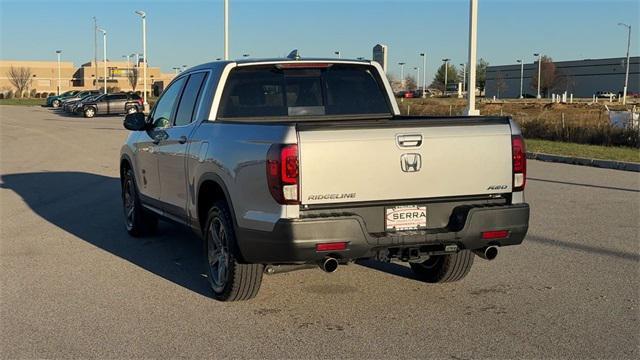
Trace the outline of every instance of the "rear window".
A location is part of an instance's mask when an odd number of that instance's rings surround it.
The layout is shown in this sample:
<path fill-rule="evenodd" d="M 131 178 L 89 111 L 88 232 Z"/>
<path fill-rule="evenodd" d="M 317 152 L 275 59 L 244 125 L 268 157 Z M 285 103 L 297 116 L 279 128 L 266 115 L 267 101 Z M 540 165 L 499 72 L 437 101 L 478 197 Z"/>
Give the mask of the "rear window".
<path fill-rule="evenodd" d="M 390 115 L 390 110 L 384 90 L 368 66 L 333 64 L 327 67 L 317 68 L 279 68 L 275 66 L 268 66 L 237 68 L 231 73 L 222 96 L 219 118 L 290 117 L 352 115 Z"/>

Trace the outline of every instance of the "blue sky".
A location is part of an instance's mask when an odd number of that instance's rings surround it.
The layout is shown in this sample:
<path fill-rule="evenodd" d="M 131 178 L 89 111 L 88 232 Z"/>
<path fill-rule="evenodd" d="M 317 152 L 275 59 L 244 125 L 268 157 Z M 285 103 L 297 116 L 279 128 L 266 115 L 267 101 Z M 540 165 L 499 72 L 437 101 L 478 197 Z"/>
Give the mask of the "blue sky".
<path fill-rule="evenodd" d="M 339 1 L 324 0 L 272 1 L 230 0 L 230 51 L 232 59 L 248 53 L 255 57 L 277 57 L 297 47 L 303 57 L 330 57 L 337 49 L 347 58 L 371 57 L 371 49 L 377 42 L 389 45 L 390 72 L 398 74 L 398 61 L 407 62 L 406 71 L 421 64 L 417 53 L 427 51 L 429 80 L 444 56 L 458 64 L 466 61 L 468 38 L 468 0 L 378 1 L 351 0 Z M 124 55 L 141 50 L 141 23 L 134 10 L 142 9 L 148 13 L 148 55 L 150 66 L 159 66 L 168 73 L 173 66 L 199 64 L 222 56 L 222 0 L 157 0 L 153 1 L 91 0 L 80 1 L 60 0 L 0 0 L 0 58 L 7 60 L 55 60 L 55 49 L 63 49 L 63 59 L 79 65 L 93 57 L 93 33 L 92 16 L 97 16 L 99 25 L 108 31 L 108 59 L 118 60 Z M 632 25 L 632 55 L 638 55 L 640 2 L 636 0 L 479 0 L 478 56 L 484 58 L 494 65 L 514 63 L 515 59 L 524 58 L 527 63 L 533 61 L 533 52 L 540 51 L 556 60 L 615 57 L 624 56 L 626 48 L 626 30 L 616 24 L 622 22 Z"/>

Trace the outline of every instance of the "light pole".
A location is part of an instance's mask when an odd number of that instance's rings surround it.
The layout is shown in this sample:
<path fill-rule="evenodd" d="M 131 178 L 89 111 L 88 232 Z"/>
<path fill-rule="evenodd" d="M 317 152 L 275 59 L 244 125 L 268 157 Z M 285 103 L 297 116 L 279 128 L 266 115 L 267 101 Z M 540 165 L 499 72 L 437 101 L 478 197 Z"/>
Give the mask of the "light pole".
<path fill-rule="evenodd" d="M 629 63 L 630 57 L 629 59 L 630 42 L 631 30 L 631 26 L 623 23 L 618 23 L 619 26 L 623 26 L 627 28 L 628 32 L 628 40 L 626 56 L 626 64 L 625 81 L 623 91 L 623 97 L 622 102 L 624 106 L 626 103 L 626 99 L 628 87 L 629 67 Z"/>
<path fill-rule="evenodd" d="M 476 84 L 477 52 L 477 24 L 478 2 L 477 0 L 470 0 L 469 23 L 469 40 L 468 63 L 470 68 L 469 71 L 469 78 L 468 87 L 471 87 L 471 91 L 467 90 L 467 97 L 468 105 L 466 111 L 467 116 L 479 116 L 479 111 L 475 109 Z"/>
<path fill-rule="evenodd" d="M 515 61 L 520 64 L 520 93 L 519 98 L 522 99 L 523 99 L 523 72 L 524 62 L 520 59 Z"/>
<path fill-rule="evenodd" d="M 401 86 L 404 91 L 405 88 L 404 83 L 405 85 L 404 76 L 404 68 L 405 62 L 399 62 L 398 64 L 400 65 L 401 69 L 401 76 L 400 74 Z"/>
<path fill-rule="evenodd" d="M 181 67 L 173 67 L 172 69 L 174 70 L 176 75 L 177 75 L 180 68 Z"/>
<path fill-rule="evenodd" d="M 97 49 L 97 29 L 98 29 L 96 17 L 94 15 L 93 19 L 94 25 L 94 67 L 95 65 L 94 72 L 95 84 L 96 90 L 98 87 L 98 73 L 97 54 L 98 50 Z"/>
<path fill-rule="evenodd" d="M 339 51 L 335 51 L 334 53 L 340 60 L 341 56 L 341 52 Z"/>
<path fill-rule="evenodd" d="M 466 88 L 466 63 L 462 63 L 459 65 L 463 67 L 463 75 L 462 88 L 462 92 L 464 92 Z"/>
<path fill-rule="evenodd" d="M 146 39 L 146 12 L 138 10 L 134 12 L 140 16 L 141 16 L 142 20 L 142 25 L 143 47 L 143 101 L 144 113 L 148 112 L 147 91 L 147 62 Z"/>
<path fill-rule="evenodd" d="M 62 50 L 56 50 L 57 58 L 58 75 L 57 88 L 57 95 L 60 95 L 61 81 L 61 72 L 60 61 Z"/>
<path fill-rule="evenodd" d="M 420 53 L 420 56 L 423 57 L 423 77 L 422 96 L 423 98 L 426 97 L 426 80 L 427 74 L 426 61 L 427 61 L 426 57 L 426 53 Z"/>
<path fill-rule="evenodd" d="M 183 63 L 181 72 L 186 70 L 187 69 L 187 65 L 185 63 L 184 65 Z"/>
<path fill-rule="evenodd" d="M 417 74 L 416 77 L 416 90 L 419 86 L 420 72 L 420 67 L 414 67 L 414 71 L 415 69 Z"/>
<path fill-rule="evenodd" d="M 540 92 L 541 86 L 541 54 L 539 53 L 534 53 L 534 56 L 538 57 L 538 71 L 537 90 L 537 95 L 536 97 L 537 99 L 541 99 L 541 90 Z"/>
<path fill-rule="evenodd" d="M 446 58 L 441 60 L 445 63 L 444 74 L 445 78 L 444 79 L 444 95 L 446 96 L 447 91 L 448 73 L 448 61 L 450 60 L 449 58 Z"/>
<path fill-rule="evenodd" d="M 103 61 L 104 69 L 103 76 L 104 94 L 107 94 L 107 31 L 103 29 L 99 28 L 97 30 L 103 33 Z"/>
<path fill-rule="evenodd" d="M 228 0 L 224 0 L 224 60 L 229 60 L 228 33 L 228 13 L 229 7 Z"/>

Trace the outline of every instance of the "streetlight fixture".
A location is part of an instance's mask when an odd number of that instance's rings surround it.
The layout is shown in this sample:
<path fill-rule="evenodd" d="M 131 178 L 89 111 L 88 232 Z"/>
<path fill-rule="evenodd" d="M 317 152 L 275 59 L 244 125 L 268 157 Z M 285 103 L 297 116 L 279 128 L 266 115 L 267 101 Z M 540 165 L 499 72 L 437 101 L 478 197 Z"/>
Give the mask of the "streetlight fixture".
<path fill-rule="evenodd" d="M 57 93 L 58 97 L 60 95 L 61 81 L 61 70 L 60 61 L 62 50 L 56 50 L 57 58 L 58 75 L 57 88 Z"/>
<path fill-rule="evenodd" d="M 180 70 L 180 67 L 174 67 L 171 69 L 173 69 L 176 75 L 177 75 L 179 70 Z"/>
<path fill-rule="evenodd" d="M 461 63 L 460 66 L 462 66 L 463 70 L 462 92 L 465 92 L 466 88 L 466 63 Z"/>
<path fill-rule="evenodd" d="M 185 64 L 182 65 L 182 70 L 180 71 L 185 71 L 187 69 L 187 65 Z"/>
<path fill-rule="evenodd" d="M 360 61 L 364 60 L 364 57 L 357 57 L 357 60 L 361 60 Z"/>
<path fill-rule="evenodd" d="M 246 58 L 250 56 L 251 55 L 247 53 L 242 55 L 245 59 Z"/>
<path fill-rule="evenodd" d="M 520 64 L 520 94 L 519 98 L 522 99 L 523 99 L 523 70 L 524 64 L 523 60 L 519 59 L 515 61 Z"/>
<path fill-rule="evenodd" d="M 335 51 L 334 53 L 340 60 L 341 56 L 341 52 L 339 51 Z"/>
<path fill-rule="evenodd" d="M 443 61 L 445 65 L 444 74 L 445 77 L 444 82 L 444 94 L 446 97 L 447 91 L 448 73 L 448 63 L 450 60 L 449 58 L 445 58 L 441 60 Z"/>
<path fill-rule="evenodd" d="M 623 23 L 618 23 L 619 26 L 623 26 L 627 28 L 628 32 L 628 40 L 626 56 L 626 64 L 625 81 L 623 91 L 623 97 L 622 102 L 624 106 L 626 103 L 626 99 L 628 86 L 629 68 L 629 60 L 630 60 L 629 56 L 630 44 L 631 30 L 631 26 L 627 24 Z"/>
<path fill-rule="evenodd" d="M 104 72 L 103 74 L 104 94 L 107 94 L 107 31 L 101 28 L 98 28 L 98 32 L 99 31 L 103 33 L 103 66 Z"/>
<path fill-rule="evenodd" d="M 426 61 L 427 61 L 426 57 L 426 53 L 420 53 L 420 56 L 423 57 L 423 74 L 422 93 L 422 97 L 425 98 L 426 96 L 426 80 L 427 74 Z"/>
<path fill-rule="evenodd" d="M 146 39 L 146 13 L 139 10 L 134 12 L 138 15 L 141 16 L 142 20 L 143 49 L 143 102 L 144 112 L 146 113 L 148 112 L 147 91 L 147 62 Z"/>
<path fill-rule="evenodd" d="M 541 54 L 539 53 L 534 53 L 533 55 L 537 57 L 538 57 L 538 71 L 537 90 L 537 94 L 536 98 L 539 99 L 541 99 Z"/>
<path fill-rule="evenodd" d="M 400 65 L 401 69 L 401 73 L 400 78 L 401 82 L 401 86 L 403 89 L 404 90 L 405 88 L 404 83 L 405 85 L 404 76 L 404 65 L 407 63 L 403 62 L 399 62 L 398 65 Z"/>

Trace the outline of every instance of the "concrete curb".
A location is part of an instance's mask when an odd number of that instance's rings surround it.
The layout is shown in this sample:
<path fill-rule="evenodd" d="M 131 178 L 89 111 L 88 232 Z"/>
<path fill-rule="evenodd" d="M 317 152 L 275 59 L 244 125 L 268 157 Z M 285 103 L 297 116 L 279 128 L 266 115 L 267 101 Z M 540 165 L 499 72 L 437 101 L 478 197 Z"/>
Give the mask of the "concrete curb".
<path fill-rule="evenodd" d="M 595 167 L 619 170 L 627 171 L 640 172 L 640 163 L 623 162 L 617 161 L 603 160 L 584 158 L 547 154 L 543 153 L 527 152 L 527 158 L 543 161 L 552 162 Z"/>

